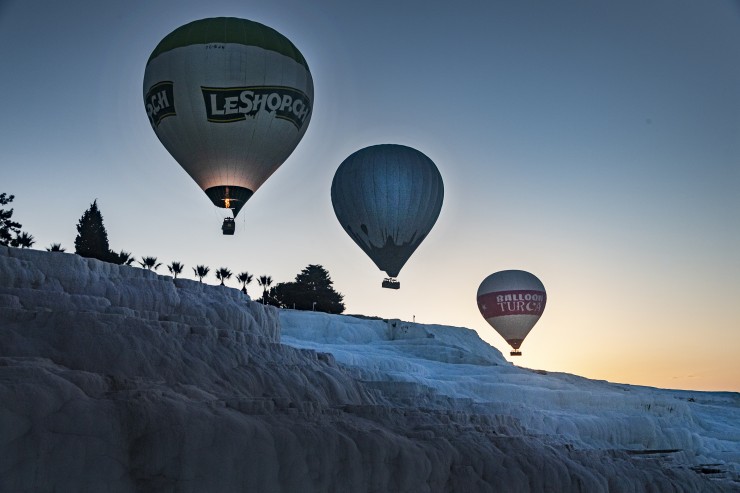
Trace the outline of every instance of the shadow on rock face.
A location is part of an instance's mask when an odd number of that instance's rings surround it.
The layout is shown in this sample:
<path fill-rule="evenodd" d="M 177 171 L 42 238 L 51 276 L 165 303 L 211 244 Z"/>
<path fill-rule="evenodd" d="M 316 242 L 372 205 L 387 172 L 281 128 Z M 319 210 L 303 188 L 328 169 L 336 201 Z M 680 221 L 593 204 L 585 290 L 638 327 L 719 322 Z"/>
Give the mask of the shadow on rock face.
<path fill-rule="evenodd" d="M 351 492 L 574 491 L 728 491 L 730 483 L 715 479 L 719 474 L 680 467 L 680 451 L 652 461 L 647 456 L 568 443 L 560 433 L 535 433 L 513 409 L 463 396 L 446 395 L 440 386 L 391 378 L 392 374 L 353 366 L 318 343 L 314 349 L 281 345 L 279 310 L 249 301 L 237 290 L 159 275 L 139 268 L 113 265 L 73 255 L 0 248 L 0 491 L 170 491 Z M 385 321 L 354 319 L 369 326 L 354 329 L 366 346 L 409 351 L 406 364 L 426 368 L 496 368 L 509 373 L 520 370 L 472 360 L 456 365 L 473 334 L 440 330 L 435 339 L 388 339 Z M 433 342 L 449 348 L 444 358 L 429 352 Z"/>

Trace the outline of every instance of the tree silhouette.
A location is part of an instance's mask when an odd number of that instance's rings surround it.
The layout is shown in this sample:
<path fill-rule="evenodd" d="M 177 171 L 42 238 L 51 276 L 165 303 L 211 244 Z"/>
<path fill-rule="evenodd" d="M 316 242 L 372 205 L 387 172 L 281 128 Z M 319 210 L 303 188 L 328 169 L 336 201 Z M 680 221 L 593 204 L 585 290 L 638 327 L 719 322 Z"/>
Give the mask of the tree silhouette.
<path fill-rule="evenodd" d="M 46 249 L 47 251 L 52 252 L 64 252 L 67 250 L 59 243 L 53 243 L 48 247 Z"/>
<path fill-rule="evenodd" d="M 84 212 L 77 225 L 78 234 L 75 240 L 75 253 L 84 257 L 94 258 L 105 261 L 110 261 L 114 259 L 114 254 L 110 251 L 107 233 L 104 226 L 102 215 L 97 205 L 97 200 L 96 198 L 89 208 Z"/>
<path fill-rule="evenodd" d="M 148 257 L 142 257 L 142 259 L 139 263 L 142 267 L 147 269 L 151 271 L 152 270 L 156 271 L 156 269 L 162 264 L 157 262 L 157 257 L 152 257 L 146 256 Z"/>
<path fill-rule="evenodd" d="M 125 265 L 130 266 L 135 260 L 134 256 L 129 252 L 122 250 L 119 253 L 111 252 L 111 262 L 121 265 Z"/>
<path fill-rule="evenodd" d="M 199 265 L 194 268 L 193 269 L 195 275 L 199 278 L 199 282 L 203 283 L 202 282 L 202 279 L 210 272 L 210 268 L 206 266 L 202 265 Z"/>
<path fill-rule="evenodd" d="M 176 279 L 179 274 L 181 274 L 183 269 L 184 269 L 184 265 L 181 263 L 177 261 L 173 261 L 170 265 L 167 266 L 169 271 L 173 276 Z"/>
<path fill-rule="evenodd" d="M 342 295 L 334 290 L 333 283 L 327 270 L 320 265 L 312 264 L 301 271 L 296 277 L 294 282 L 280 283 L 270 290 L 270 295 L 281 307 L 305 310 L 313 310 L 331 313 L 342 313 L 345 308 Z"/>
<path fill-rule="evenodd" d="M 21 248 L 29 248 L 36 242 L 33 236 L 26 232 L 22 232 L 16 237 L 17 245 Z"/>
<path fill-rule="evenodd" d="M 263 287 L 262 303 L 265 304 L 267 299 L 268 293 L 268 288 L 272 285 L 273 281 L 272 276 L 262 275 L 257 280 L 258 284 Z"/>
<path fill-rule="evenodd" d="M 4 209 L 0 208 L 0 245 L 7 246 L 19 246 L 18 242 L 18 238 L 21 233 L 21 224 L 11 220 L 14 210 L 15 209 Z M 8 195 L 5 193 L 0 193 L 0 207 L 10 203 L 15 199 L 14 195 Z"/>
<path fill-rule="evenodd" d="M 253 275 L 248 273 L 249 272 L 245 271 L 240 273 L 236 276 L 236 280 L 243 285 L 241 291 L 245 294 L 247 294 L 247 290 L 246 286 L 251 283 L 253 279 Z"/>
<path fill-rule="evenodd" d="M 215 273 L 217 279 L 221 281 L 221 285 L 223 286 L 224 285 L 224 281 L 232 277 L 232 273 L 228 268 L 222 267 L 218 269 L 217 269 Z"/>

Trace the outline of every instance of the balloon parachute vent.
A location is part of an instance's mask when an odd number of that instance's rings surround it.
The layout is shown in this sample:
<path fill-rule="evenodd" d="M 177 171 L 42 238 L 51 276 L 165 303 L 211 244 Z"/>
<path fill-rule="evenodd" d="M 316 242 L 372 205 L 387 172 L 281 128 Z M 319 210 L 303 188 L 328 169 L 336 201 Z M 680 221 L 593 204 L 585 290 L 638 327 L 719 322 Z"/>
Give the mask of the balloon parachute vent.
<path fill-rule="evenodd" d="M 513 350 L 515 351 L 511 351 L 510 354 L 512 356 L 521 356 L 522 354 L 522 352 L 517 350 Z"/>
<path fill-rule="evenodd" d="M 387 278 L 383 280 L 382 285 L 383 288 L 393 289 L 397 289 L 396 290 L 400 288 L 400 282 L 393 278 Z"/>
<path fill-rule="evenodd" d="M 221 228 L 224 235 L 234 235 L 235 229 L 235 222 L 233 218 L 225 218 Z"/>

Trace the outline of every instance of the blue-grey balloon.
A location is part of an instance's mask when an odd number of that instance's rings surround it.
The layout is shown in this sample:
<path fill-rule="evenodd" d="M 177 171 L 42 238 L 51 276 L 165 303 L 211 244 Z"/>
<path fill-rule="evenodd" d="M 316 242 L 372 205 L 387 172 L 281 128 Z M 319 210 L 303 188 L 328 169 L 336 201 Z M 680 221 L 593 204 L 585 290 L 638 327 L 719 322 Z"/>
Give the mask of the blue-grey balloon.
<path fill-rule="evenodd" d="M 417 150 L 403 145 L 383 144 L 368 147 L 355 152 L 342 162 L 335 174 L 331 189 L 331 198 L 335 213 L 341 225 L 357 245 L 371 258 L 378 268 L 393 278 L 397 277 L 402 267 L 431 230 L 441 211 L 444 193 L 443 181 L 439 171 L 431 159 Z"/>

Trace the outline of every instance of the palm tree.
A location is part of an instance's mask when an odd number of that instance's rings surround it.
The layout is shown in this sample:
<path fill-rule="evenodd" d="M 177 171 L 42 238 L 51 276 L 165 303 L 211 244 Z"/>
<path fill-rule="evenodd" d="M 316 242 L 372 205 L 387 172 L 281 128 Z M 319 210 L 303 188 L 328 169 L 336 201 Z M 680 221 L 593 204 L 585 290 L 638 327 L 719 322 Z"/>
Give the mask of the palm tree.
<path fill-rule="evenodd" d="M 184 269 L 184 265 L 181 263 L 177 261 L 173 261 L 170 265 L 167 266 L 169 271 L 173 276 L 176 279 L 179 274 L 181 274 L 183 269 Z"/>
<path fill-rule="evenodd" d="M 258 278 L 258 284 L 263 287 L 263 295 L 262 300 L 264 305 L 266 303 L 267 293 L 268 288 L 270 287 L 273 282 L 272 277 L 267 275 L 263 275 Z"/>
<path fill-rule="evenodd" d="M 241 291 L 245 294 L 247 294 L 247 290 L 246 286 L 251 283 L 253 279 L 253 275 L 248 273 L 249 272 L 245 271 L 240 273 L 236 276 L 237 281 L 241 283 L 243 287 Z"/>
<path fill-rule="evenodd" d="M 21 232 L 16 238 L 17 243 L 20 248 L 29 248 L 36 242 L 33 236 L 26 232 Z"/>
<path fill-rule="evenodd" d="M 221 281 L 221 285 L 223 286 L 224 285 L 224 281 L 232 277 L 232 273 L 228 268 L 222 267 L 215 272 L 217 279 Z"/>
<path fill-rule="evenodd" d="M 52 252 L 65 252 L 65 248 L 59 243 L 53 243 L 48 247 L 46 249 L 47 251 Z"/>
<path fill-rule="evenodd" d="M 194 268 L 193 267 L 194 274 L 198 277 L 200 282 L 202 283 L 202 279 L 210 272 L 210 268 L 206 266 L 202 265 L 199 265 Z"/>
<path fill-rule="evenodd" d="M 129 252 L 122 250 L 121 249 L 120 253 L 116 253 L 112 252 L 112 255 L 115 257 L 114 262 L 120 265 L 125 265 L 129 266 L 135 261 L 135 257 Z"/>
<path fill-rule="evenodd" d="M 157 257 L 142 257 L 142 260 L 138 263 L 144 268 L 145 268 L 149 270 L 155 270 L 162 264 L 157 262 Z"/>

